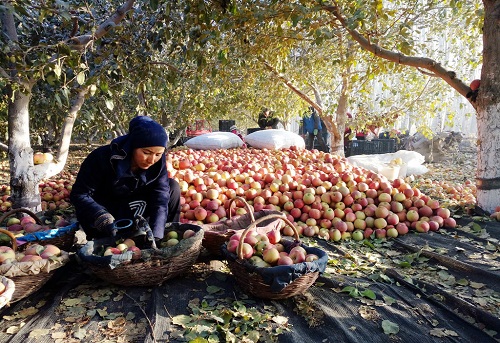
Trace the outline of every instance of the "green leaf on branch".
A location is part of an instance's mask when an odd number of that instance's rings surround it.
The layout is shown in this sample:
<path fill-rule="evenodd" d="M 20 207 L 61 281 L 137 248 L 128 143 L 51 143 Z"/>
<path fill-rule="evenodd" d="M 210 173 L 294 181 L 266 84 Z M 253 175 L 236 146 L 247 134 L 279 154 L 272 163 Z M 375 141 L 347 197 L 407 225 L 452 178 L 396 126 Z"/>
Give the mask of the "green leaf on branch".
<path fill-rule="evenodd" d="M 78 84 L 83 85 L 85 81 L 85 73 L 86 72 L 82 71 L 80 72 L 79 72 L 77 76 L 77 80 Z"/>

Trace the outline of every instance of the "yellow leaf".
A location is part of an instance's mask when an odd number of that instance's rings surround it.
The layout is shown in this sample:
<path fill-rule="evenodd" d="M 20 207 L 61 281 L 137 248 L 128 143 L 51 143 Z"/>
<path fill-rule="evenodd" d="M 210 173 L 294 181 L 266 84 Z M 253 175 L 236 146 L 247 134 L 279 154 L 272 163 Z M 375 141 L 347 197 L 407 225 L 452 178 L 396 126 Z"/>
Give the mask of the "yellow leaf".
<path fill-rule="evenodd" d="M 48 334 L 50 330 L 48 329 L 35 329 L 31 331 L 29 335 L 30 338 L 35 338 L 46 335 Z"/>
<path fill-rule="evenodd" d="M 65 332 L 54 332 L 51 334 L 51 338 L 56 339 L 61 339 L 66 338 L 66 336 Z"/>

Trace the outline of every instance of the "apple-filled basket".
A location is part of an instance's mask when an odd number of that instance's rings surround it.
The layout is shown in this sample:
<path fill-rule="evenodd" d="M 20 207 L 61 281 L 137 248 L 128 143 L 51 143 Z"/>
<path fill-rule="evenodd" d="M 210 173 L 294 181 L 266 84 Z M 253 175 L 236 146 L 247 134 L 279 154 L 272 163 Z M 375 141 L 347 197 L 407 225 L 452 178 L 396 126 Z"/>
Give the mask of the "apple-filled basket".
<path fill-rule="evenodd" d="M 315 282 L 318 277 L 326 268 L 328 256 L 323 250 L 313 247 L 304 246 L 300 241 L 299 235 L 293 223 L 288 220 L 283 214 L 280 215 L 272 214 L 265 217 L 260 218 L 255 221 L 246 229 L 243 232 L 239 238 L 235 253 L 228 250 L 230 242 L 223 244 L 222 251 L 227 260 L 230 271 L 235 277 L 237 283 L 242 290 L 246 293 L 259 298 L 268 299 L 283 299 L 302 294 Z M 258 225 L 267 220 L 276 218 L 282 220 L 293 229 L 294 233 L 293 239 L 282 239 L 278 242 L 283 246 L 285 252 L 290 253 L 294 250 L 299 250 L 303 249 L 303 261 L 297 260 L 297 263 L 292 263 L 272 266 L 266 262 L 266 266 L 260 266 L 250 261 L 251 256 L 244 256 L 245 237 L 252 232 L 258 232 Z M 315 256 L 310 262 L 305 260 L 306 255 Z M 250 251 L 255 250 L 251 246 Z"/>
<path fill-rule="evenodd" d="M 14 281 L 4 276 L 0 276 L 0 309 L 4 307 L 9 305 L 11 301 L 15 290 L 15 286 Z"/>
<path fill-rule="evenodd" d="M 129 249 L 107 255 L 106 250 L 114 246 L 132 241 L 132 246 L 140 246 L 139 240 L 144 241 L 144 236 L 128 237 L 121 236 L 121 238 L 113 237 L 96 239 L 89 241 L 76 252 L 82 263 L 99 278 L 111 283 L 123 286 L 157 286 L 170 279 L 183 273 L 195 263 L 200 253 L 203 236 L 203 230 L 199 225 L 176 223 L 166 223 L 165 232 L 175 232 L 179 238 L 177 244 L 169 246 L 162 244 L 158 248 L 153 241 L 152 248 L 147 248 L 131 250 Z M 189 236 L 184 234 L 188 231 L 192 232 Z M 152 232 L 148 224 L 146 230 Z M 167 243 L 167 237 L 163 241 Z"/>
<path fill-rule="evenodd" d="M 56 246 L 65 251 L 70 251 L 75 242 L 75 235 L 78 228 L 78 223 L 76 222 L 63 224 L 65 226 L 57 227 L 51 226 L 41 220 L 35 213 L 23 208 L 17 208 L 3 214 L 0 218 L 0 223 L 4 223 L 6 219 L 20 213 L 26 213 L 25 219 L 21 219 L 21 223 L 8 226 L 5 228 L 13 233 L 24 232 L 23 235 L 16 237 L 17 241 L 21 244 L 28 243 L 26 244 L 37 243 L 43 245 L 51 244 Z M 31 230 L 36 230 L 38 231 L 31 232 Z"/>
<path fill-rule="evenodd" d="M 230 201 L 228 208 L 229 215 L 227 220 L 220 221 L 215 223 L 207 224 L 203 224 L 204 236 L 202 243 L 203 247 L 206 248 L 209 253 L 215 256 L 222 256 L 221 248 L 224 243 L 226 243 L 233 234 L 238 231 L 242 231 L 248 227 L 255 220 L 271 214 L 282 214 L 278 211 L 265 209 L 255 212 L 245 199 L 237 196 Z M 282 225 L 281 221 L 275 218 L 270 218 L 261 223 L 260 227 L 265 227 L 269 230 L 273 230 Z M 248 213 L 231 217 L 231 213 L 232 205 L 237 203 L 235 201 L 240 201 Z"/>
<path fill-rule="evenodd" d="M 60 249 L 54 245 L 47 245 L 43 246 L 35 243 L 29 246 L 17 246 L 16 237 L 9 231 L 0 228 L 0 233 L 4 234 L 11 238 L 11 246 L 0 246 L 3 256 L 0 265 L 0 276 L 8 278 L 12 280 L 15 286 L 10 302 L 15 302 L 25 298 L 37 291 L 53 276 L 56 270 L 69 262 L 70 258 L 68 253 Z M 12 254 L 5 259 L 5 254 Z"/>

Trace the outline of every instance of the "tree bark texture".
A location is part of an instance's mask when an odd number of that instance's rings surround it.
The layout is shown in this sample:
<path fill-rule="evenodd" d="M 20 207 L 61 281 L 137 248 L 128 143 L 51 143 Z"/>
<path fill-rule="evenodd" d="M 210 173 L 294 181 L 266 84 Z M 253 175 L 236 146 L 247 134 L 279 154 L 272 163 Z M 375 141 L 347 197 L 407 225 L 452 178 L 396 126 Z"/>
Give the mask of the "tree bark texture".
<path fill-rule="evenodd" d="M 485 13 L 483 32 L 483 64 L 481 74 L 481 84 L 478 93 L 476 105 L 478 131 L 479 135 L 478 146 L 477 181 L 477 205 L 488 212 L 493 212 L 496 206 L 500 206 L 500 72 L 500 2 L 491 0 L 483 0 Z"/>

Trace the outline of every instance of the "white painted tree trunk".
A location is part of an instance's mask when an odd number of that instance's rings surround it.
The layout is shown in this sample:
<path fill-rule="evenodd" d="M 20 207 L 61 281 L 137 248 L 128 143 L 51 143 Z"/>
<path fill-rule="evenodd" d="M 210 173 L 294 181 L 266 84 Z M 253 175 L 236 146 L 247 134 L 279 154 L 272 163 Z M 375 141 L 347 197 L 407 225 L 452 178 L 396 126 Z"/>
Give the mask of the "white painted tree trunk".
<path fill-rule="evenodd" d="M 38 212 L 41 207 L 41 201 L 38 186 L 40 179 L 35 176 L 35 167 L 33 161 L 33 150 L 30 144 L 29 108 L 30 95 L 29 91 L 27 95 L 19 91 L 15 91 L 14 100 L 9 103 L 8 113 L 9 149 L 10 176 L 11 198 L 14 208 L 24 207 Z"/>
<path fill-rule="evenodd" d="M 500 206 L 500 119 L 500 103 L 490 105 L 487 109 L 478 109 L 478 133 L 480 131 L 478 149 L 477 172 L 477 205 L 481 208 L 491 213 L 495 211 L 495 207 Z"/>
<path fill-rule="evenodd" d="M 500 32 L 498 28 L 498 19 L 500 15 L 500 7 L 498 1 L 488 0 L 483 0 L 485 11 L 483 31 L 483 64 L 481 74 L 481 81 L 475 106 L 477 112 L 478 138 L 477 183 L 477 206 L 489 212 L 494 212 L 496 206 L 500 206 L 500 71 Z"/>

